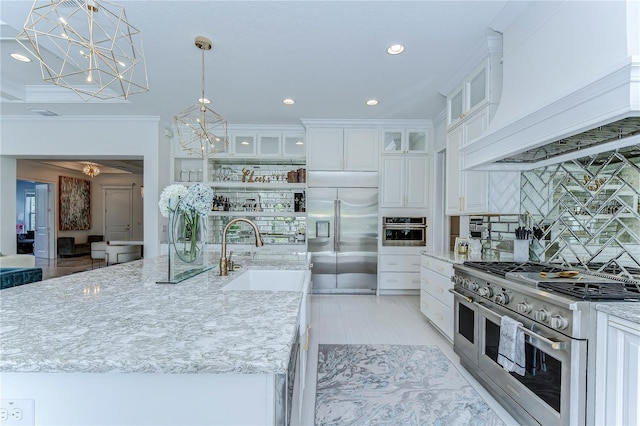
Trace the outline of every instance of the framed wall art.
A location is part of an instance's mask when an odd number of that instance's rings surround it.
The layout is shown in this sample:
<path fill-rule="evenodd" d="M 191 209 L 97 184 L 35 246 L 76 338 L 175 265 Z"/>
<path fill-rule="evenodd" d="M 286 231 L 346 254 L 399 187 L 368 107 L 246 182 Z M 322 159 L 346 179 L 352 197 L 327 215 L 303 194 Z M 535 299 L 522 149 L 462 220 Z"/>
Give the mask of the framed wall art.
<path fill-rule="evenodd" d="M 91 200 L 90 181 L 71 177 L 59 176 L 59 204 L 60 208 L 59 215 L 59 230 L 63 231 L 82 230 L 90 230 L 91 222 L 90 198 Z"/>

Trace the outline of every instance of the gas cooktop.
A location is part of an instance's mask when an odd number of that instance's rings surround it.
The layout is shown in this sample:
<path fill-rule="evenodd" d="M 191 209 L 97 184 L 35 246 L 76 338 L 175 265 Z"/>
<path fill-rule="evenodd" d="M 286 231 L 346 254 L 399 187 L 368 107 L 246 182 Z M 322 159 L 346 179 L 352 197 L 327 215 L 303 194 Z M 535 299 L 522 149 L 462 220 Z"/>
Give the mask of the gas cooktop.
<path fill-rule="evenodd" d="M 541 263 L 531 262 L 519 262 L 489 261 L 465 261 L 463 265 L 492 274 L 500 276 L 504 278 L 507 273 L 516 272 L 542 272 L 553 273 L 566 270 L 567 269 L 555 266 Z"/>
<path fill-rule="evenodd" d="M 640 301 L 640 290 L 637 284 L 615 281 L 605 282 L 573 281 L 566 281 L 564 282 L 541 282 L 536 286 L 539 288 L 585 300 L 629 300 Z"/>
<path fill-rule="evenodd" d="M 576 299 L 588 301 L 603 300 L 629 300 L 640 301 L 640 282 L 618 278 L 614 276 L 608 277 L 601 273 L 596 275 L 591 274 L 588 270 L 579 269 L 580 273 L 573 278 L 557 277 L 556 273 L 571 270 L 560 266 L 533 262 L 498 262 L 466 261 L 464 266 L 498 276 L 511 282 L 534 287 L 554 293 L 572 297 Z M 546 277 L 541 276 L 540 272 L 546 272 Z"/>

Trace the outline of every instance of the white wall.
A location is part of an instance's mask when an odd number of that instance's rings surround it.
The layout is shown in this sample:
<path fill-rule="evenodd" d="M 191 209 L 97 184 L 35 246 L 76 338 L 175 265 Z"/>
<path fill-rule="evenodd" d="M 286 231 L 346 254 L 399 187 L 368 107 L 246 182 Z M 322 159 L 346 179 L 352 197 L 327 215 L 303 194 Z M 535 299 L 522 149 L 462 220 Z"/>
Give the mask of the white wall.
<path fill-rule="evenodd" d="M 14 254 L 17 250 L 17 246 L 15 228 L 16 206 L 15 202 L 16 198 L 16 163 L 13 158 L 0 155 L 0 196 L 3 200 L 0 203 L 0 253 L 7 254 Z"/>
<path fill-rule="evenodd" d="M 168 177 L 168 151 L 169 141 L 162 131 L 162 126 L 157 117 L 25 117 L 6 116 L 0 118 L 0 163 L 3 167 L 0 171 L 0 185 L 2 189 L 3 201 L 0 210 L 0 251 L 15 252 L 15 187 L 16 173 L 15 158 L 75 158 L 79 160 L 90 158 L 139 158 L 144 160 L 144 236 L 146 257 L 156 257 L 159 252 L 159 236 L 161 229 L 158 218 L 159 180 L 165 180 L 160 175 L 161 171 Z M 10 196 L 5 204 L 4 199 L 5 194 Z"/>

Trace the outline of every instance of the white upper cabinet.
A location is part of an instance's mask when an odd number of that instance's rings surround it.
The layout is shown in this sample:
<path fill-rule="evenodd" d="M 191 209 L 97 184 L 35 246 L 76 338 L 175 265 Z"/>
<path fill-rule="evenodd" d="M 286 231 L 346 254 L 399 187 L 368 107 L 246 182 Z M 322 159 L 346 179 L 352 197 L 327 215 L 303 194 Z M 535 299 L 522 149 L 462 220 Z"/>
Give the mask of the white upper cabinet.
<path fill-rule="evenodd" d="M 429 129 L 408 130 L 404 129 L 387 129 L 382 131 L 381 145 L 381 154 L 405 154 L 409 153 L 426 154 L 430 152 L 431 148 L 431 139 Z"/>
<path fill-rule="evenodd" d="M 484 60 L 470 73 L 466 77 L 463 82 L 452 90 L 447 97 L 447 119 L 448 129 L 457 125 L 467 116 L 489 104 L 497 104 L 500 98 L 502 74 L 501 73 L 500 56 L 495 54 L 491 54 Z"/>
<path fill-rule="evenodd" d="M 231 153 L 237 156 L 256 156 L 256 134 L 234 134 L 231 139 L 232 147 Z"/>
<path fill-rule="evenodd" d="M 308 156 L 307 165 L 309 170 L 340 171 L 378 171 L 378 133 L 377 129 L 310 128 L 307 133 L 308 147 Z"/>
<path fill-rule="evenodd" d="M 489 121 L 489 112 L 490 106 L 486 105 L 484 109 L 480 109 L 462 119 L 460 125 L 453 128 L 447 133 L 446 158 L 446 188 L 445 203 L 447 215 L 480 214 L 519 214 L 520 172 L 476 171 L 462 170 L 463 158 L 459 148 L 478 137 L 484 132 Z"/>
<path fill-rule="evenodd" d="M 380 207 L 391 207 L 424 208 L 428 208 L 428 171 L 430 167 L 431 156 L 382 156 L 381 161 L 380 184 L 381 193 L 380 198 Z"/>
<path fill-rule="evenodd" d="M 258 143 L 257 148 L 258 156 L 263 157 L 276 157 L 281 155 L 282 151 L 282 135 L 278 133 L 266 133 L 258 135 Z"/>
<path fill-rule="evenodd" d="M 304 139 L 304 133 L 300 133 L 298 134 L 284 134 L 283 137 L 282 154 L 286 157 L 300 157 L 304 158 L 306 154 L 306 149 Z"/>
<path fill-rule="evenodd" d="M 280 157 L 305 159 L 306 155 L 304 136 L 304 132 L 289 132 L 271 131 L 267 130 L 263 131 L 259 129 L 246 131 L 241 129 L 239 130 L 233 130 L 229 132 L 229 145 L 226 151 L 214 155 L 217 157 L 230 157 L 249 158 L 253 159 L 260 158 L 266 158 L 272 160 Z"/>

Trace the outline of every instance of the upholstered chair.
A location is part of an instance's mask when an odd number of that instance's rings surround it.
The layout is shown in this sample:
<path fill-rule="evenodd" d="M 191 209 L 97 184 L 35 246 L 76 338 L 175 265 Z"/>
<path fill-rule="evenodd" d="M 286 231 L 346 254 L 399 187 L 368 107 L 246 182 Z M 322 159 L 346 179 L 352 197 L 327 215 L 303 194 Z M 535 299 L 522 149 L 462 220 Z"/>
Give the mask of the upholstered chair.
<path fill-rule="evenodd" d="M 140 259 L 142 258 L 142 245 L 133 244 L 121 245 L 114 245 L 107 242 L 106 249 L 106 261 L 107 265 L 127 262 Z"/>
<path fill-rule="evenodd" d="M 91 249 L 92 269 L 93 269 L 95 260 L 99 260 L 98 261 L 99 268 L 101 266 L 101 262 L 106 259 L 106 242 L 102 241 L 98 242 L 91 242 Z"/>

